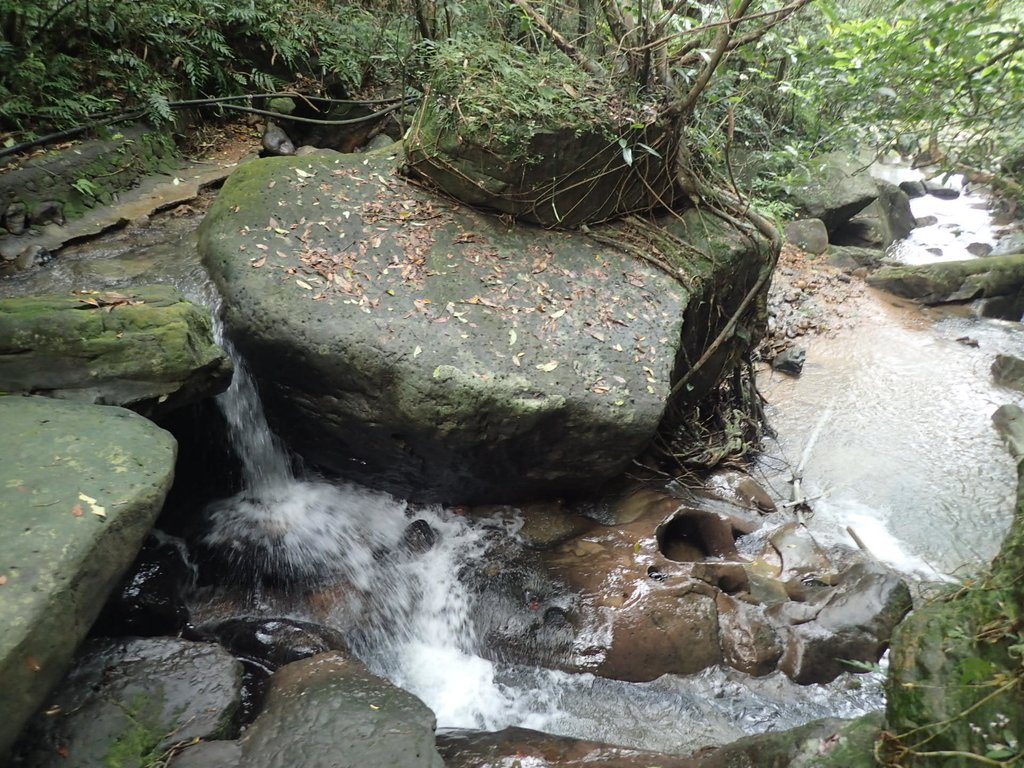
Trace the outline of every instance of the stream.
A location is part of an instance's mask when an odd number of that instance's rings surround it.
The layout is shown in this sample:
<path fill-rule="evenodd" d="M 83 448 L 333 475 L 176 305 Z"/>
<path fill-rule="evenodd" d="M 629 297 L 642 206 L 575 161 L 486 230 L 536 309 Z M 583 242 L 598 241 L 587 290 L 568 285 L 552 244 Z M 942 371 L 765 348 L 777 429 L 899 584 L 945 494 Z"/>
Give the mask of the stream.
<path fill-rule="evenodd" d="M 522 519 L 514 513 L 487 518 L 437 506 L 421 507 L 345 482 L 328 482 L 295 470 L 286 451 L 267 426 L 256 388 L 241 359 L 238 366 L 232 388 L 218 399 L 242 465 L 243 491 L 207 505 L 205 545 L 239 553 L 232 571 L 253 570 L 256 577 L 282 575 L 309 586 L 302 599 L 271 585 L 248 592 L 208 588 L 196 594 L 192 609 L 197 622 L 238 615 L 290 616 L 324 623 L 344 633 L 353 651 L 373 670 L 416 694 L 436 713 L 439 727 L 495 730 L 514 725 L 570 736 L 678 754 L 762 731 L 783 729 L 825 716 L 851 717 L 882 707 L 881 674 L 844 675 L 827 686 L 797 686 L 779 673 L 756 679 L 721 667 L 688 677 L 667 675 L 649 683 L 630 683 L 483 658 L 476 618 L 481 607 L 461 577 L 486 560 L 498 541 L 518 541 Z M 767 442 L 757 475 L 781 502 L 789 499 L 792 468 L 798 467 L 813 510 L 806 523 L 820 543 L 854 546 L 847 529 L 855 531 L 872 555 L 921 583 L 976 571 L 995 553 L 1012 514 L 1016 480 L 1015 467 L 991 426 L 990 415 L 1001 404 L 1024 398 L 994 386 L 988 370 L 996 351 L 1024 356 L 1024 335 L 1019 324 L 954 315 L 929 317 L 870 295 L 856 328 L 806 340 L 808 363 L 799 379 L 766 372 L 759 378 L 776 436 Z M 199 218 L 164 216 L 151 228 L 126 230 L 64 251 L 49 267 L 0 283 L 3 294 L 27 294 L 89 288 L 117 288 L 145 282 L 172 282 L 193 300 L 216 309 L 219 300 L 197 259 L 194 232 Z M 974 222 L 982 213 L 966 195 L 950 202 L 924 199 L 944 238 L 952 222 Z M 422 520 L 436 538 L 413 558 L 410 519 Z M 959 239 L 992 241 L 990 221 L 962 227 Z M 901 244 L 898 257 L 912 261 L 933 244 Z"/>

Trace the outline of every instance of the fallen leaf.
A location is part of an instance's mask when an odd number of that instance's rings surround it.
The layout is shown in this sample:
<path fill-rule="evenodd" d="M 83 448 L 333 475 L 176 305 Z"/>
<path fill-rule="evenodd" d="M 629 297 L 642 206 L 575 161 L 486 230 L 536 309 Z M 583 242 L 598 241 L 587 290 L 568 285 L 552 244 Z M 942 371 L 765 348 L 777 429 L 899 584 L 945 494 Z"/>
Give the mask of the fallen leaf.
<path fill-rule="evenodd" d="M 294 168 L 295 171 L 298 177 L 303 179 L 311 177 L 315 175 L 300 168 Z"/>
<path fill-rule="evenodd" d="M 413 357 L 415 358 L 422 354 L 422 349 L 420 346 L 416 346 L 413 352 Z"/>
<path fill-rule="evenodd" d="M 104 507 L 98 504 L 96 499 L 80 492 L 79 496 L 79 500 L 86 502 L 89 505 L 91 513 L 101 518 L 106 518 L 106 511 Z"/>
<path fill-rule="evenodd" d="M 42 668 L 36 659 L 32 656 L 26 656 L 24 659 L 25 666 L 32 672 L 39 672 Z"/>
<path fill-rule="evenodd" d="M 82 507 L 81 504 L 75 504 L 71 510 L 71 514 L 76 517 L 80 517 L 84 515 L 84 511 Z"/>
<path fill-rule="evenodd" d="M 0 575 L 0 586 L 4 586 L 7 582 L 7 577 L 4 575 Z"/>
<path fill-rule="evenodd" d="M 296 284 L 300 287 L 306 290 L 312 290 L 312 286 L 308 283 L 300 279 L 296 279 Z"/>
<path fill-rule="evenodd" d="M 510 329 L 508 334 L 509 338 L 509 345 L 512 346 L 516 344 L 517 340 L 517 334 L 515 329 Z"/>
<path fill-rule="evenodd" d="M 553 319 L 557 319 L 565 315 L 566 311 L 565 309 L 561 309 L 549 315 Z"/>
<path fill-rule="evenodd" d="M 551 362 L 536 365 L 535 367 L 540 370 L 546 372 L 550 372 L 554 370 L 558 367 L 559 363 L 556 361 L 549 361 Z"/>
<path fill-rule="evenodd" d="M 255 268 L 259 268 L 263 266 L 266 262 L 267 257 L 264 255 L 257 259 L 250 262 L 251 267 Z"/>

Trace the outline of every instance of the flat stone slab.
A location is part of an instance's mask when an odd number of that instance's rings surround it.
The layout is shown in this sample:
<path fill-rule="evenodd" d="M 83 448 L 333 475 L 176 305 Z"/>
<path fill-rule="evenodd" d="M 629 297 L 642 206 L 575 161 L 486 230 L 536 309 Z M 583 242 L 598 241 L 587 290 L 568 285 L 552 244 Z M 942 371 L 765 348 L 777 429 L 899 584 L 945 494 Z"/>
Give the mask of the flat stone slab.
<path fill-rule="evenodd" d="M 20 729 L 67 670 L 76 647 L 88 631 L 111 590 L 131 564 L 159 512 L 172 481 L 177 447 L 172 436 L 137 414 L 121 408 L 79 404 L 40 397 L 0 396 L 0 422 L 4 427 L 0 453 L 0 611 L 0 675 L 5 689 L 0 699 L 0 757 L 7 751 Z"/>
<path fill-rule="evenodd" d="M 670 400 L 694 403 L 715 387 L 736 356 L 741 337 L 757 336 L 751 319 L 679 393 L 672 386 L 702 354 L 767 267 L 770 252 L 766 244 L 710 215 L 691 210 L 656 227 L 608 226 L 589 235 L 509 223 L 452 203 L 398 176 L 394 152 L 354 156 L 314 154 L 298 158 L 269 158 L 244 165 L 229 179 L 200 229 L 200 251 L 222 295 L 225 327 L 256 376 L 271 423 L 310 464 L 419 501 L 497 502 L 588 490 L 626 468 L 656 435 Z M 667 271 L 637 253 L 668 263 Z"/>

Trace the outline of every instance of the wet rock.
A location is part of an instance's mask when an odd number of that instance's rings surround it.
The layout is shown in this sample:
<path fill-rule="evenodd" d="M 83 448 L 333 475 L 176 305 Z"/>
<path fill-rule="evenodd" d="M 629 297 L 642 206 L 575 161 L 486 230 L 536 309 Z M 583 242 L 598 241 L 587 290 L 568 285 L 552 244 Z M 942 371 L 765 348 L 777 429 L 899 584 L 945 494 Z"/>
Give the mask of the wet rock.
<path fill-rule="evenodd" d="M 12 253 L 8 256 L 0 257 L 0 277 L 6 277 L 21 273 L 50 262 L 54 258 L 52 253 L 44 247 L 37 244 L 28 246 L 16 253 Z"/>
<path fill-rule="evenodd" d="M 924 182 L 927 194 L 942 200 L 953 200 L 957 199 L 962 195 L 961 190 L 946 186 L 940 182 L 928 180 Z"/>
<path fill-rule="evenodd" d="M 273 121 L 268 121 L 264 130 L 261 141 L 262 151 L 261 156 L 289 156 L 295 154 L 295 147 L 291 140 L 282 128 Z"/>
<path fill-rule="evenodd" d="M 995 411 L 992 418 L 996 428 L 1007 442 L 1012 456 L 1019 461 L 1024 455 L 1024 413 L 1018 405 L 1003 405 Z"/>
<path fill-rule="evenodd" d="M 911 199 L 925 196 L 927 192 L 925 188 L 924 182 L 917 180 L 906 180 L 899 183 L 899 188 Z"/>
<path fill-rule="evenodd" d="M 112 292 L 86 292 L 0 299 L 0 391 L 44 394 L 56 398 L 130 407 L 146 415 L 159 415 L 222 391 L 229 384 L 232 365 L 224 351 L 213 342 L 209 313 L 187 301 L 177 290 L 166 285 L 143 286 L 123 294 Z"/>
<path fill-rule="evenodd" d="M 0 699 L 0 757 L 4 754 L 17 732 L 67 670 L 76 646 L 85 636 L 110 593 L 134 559 L 160 510 L 173 478 L 176 445 L 171 435 L 134 413 L 122 409 L 63 402 L 43 397 L 0 396 L 0 421 L 4 426 L 4 439 L 0 445 L 0 507 L 3 511 L 4 531 L 0 538 L 0 574 L 3 578 L 0 618 L 0 675 L 5 690 Z"/>
<path fill-rule="evenodd" d="M 189 615 L 184 598 L 184 590 L 190 584 L 193 574 L 183 555 L 181 548 L 168 539 L 162 541 L 151 535 L 146 541 L 132 568 L 111 596 L 93 630 L 93 635 L 122 636 L 133 635 L 142 637 L 161 635 L 178 635 L 188 622 Z"/>
<path fill-rule="evenodd" d="M 910 207 L 909 197 L 896 185 L 876 179 L 875 183 L 878 189 L 878 198 L 844 225 L 833 232 L 831 242 L 837 245 L 885 249 L 891 244 L 908 236 L 917 224 Z"/>
<path fill-rule="evenodd" d="M 784 233 L 786 241 L 809 253 L 816 254 L 824 253 L 827 249 L 829 244 L 828 231 L 821 219 L 809 218 L 790 221 L 785 224 Z"/>
<path fill-rule="evenodd" d="M 421 554 L 430 550 L 437 541 L 438 533 L 426 520 L 418 519 L 408 525 L 403 533 L 400 545 L 406 552 L 413 554 Z"/>
<path fill-rule="evenodd" d="M 211 638 L 227 648 L 237 657 L 258 662 L 262 666 L 271 671 L 296 661 L 330 651 L 346 651 L 347 643 L 340 633 L 326 626 L 288 618 L 235 618 L 213 624 L 202 625 L 196 630 L 199 635 Z"/>
<path fill-rule="evenodd" d="M 241 764 L 242 755 L 240 745 L 235 741 L 204 741 L 186 746 L 170 762 L 168 768 L 238 768 Z"/>
<path fill-rule="evenodd" d="M 264 709 L 241 738 L 242 764 L 249 768 L 362 768 L 386 765 L 390 768 L 444 768 L 434 742 L 435 719 L 432 712 L 417 698 L 367 671 L 361 663 L 333 651 L 290 664 L 272 675 Z"/>
<path fill-rule="evenodd" d="M 240 697 L 241 665 L 219 646 L 167 638 L 153 638 L 123 641 L 93 640 L 86 643 L 71 672 L 40 714 L 30 724 L 19 752 L 21 764 L 33 768 L 92 768 L 96 766 L 148 766 L 172 745 L 194 739 L 217 739 L 231 736 Z"/>
<path fill-rule="evenodd" d="M 750 509 L 756 509 L 766 514 L 778 511 L 775 502 L 767 491 L 747 473 L 736 470 L 718 470 L 704 481 L 709 491 L 717 495 L 724 500 L 744 506 Z"/>
<path fill-rule="evenodd" d="M 720 629 L 720 639 L 723 659 L 730 667 L 754 676 L 762 676 L 774 672 L 783 652 L 783 646 L 777 633 L 768 619 L 764 616 L 762 608 L 723 594 L 716 597 Z"/>
<path fill-rule="evenodd" d="M 798 346 L 792 346 L 775 356 L 771 364 L 773 369 L 793 376 L 799 376 L 802 372 L 803 367 L 806 359 L 806 350 Z"/>
<path fill-rule="evenodd" d="M 1013 389 L 1024 392 L 1024 360 L 1010 355 L 998 354 L 991 367 L 991 373 L 996 384 Z"/>
<path fill-rule="evenodd" d="M 965 248 L 968 252 L 977 257 L 985 257 L 993 252 L 993 246 L 986 243 L 975 242 L 970 244 Z"/>
<path fill-rule="evenodd" d="M 896 574 L 868 564 L 857 564 L 841 575 L 839 588 L 831 594 L 812 620 L 802 620 L 789 627 L 784 639 L 785 651 L 778 665 L 791 679 L 802 684 L 829 682 L 840 674 L 852 670 L 847 661 L 877 662 L 888 645 L 894 628 L 911 608 L 911 597 L 906 583 Z"/>
<path fill-rule="evenodd" d="M 663 768 L 697 768 L 691 758 L 620 747 L 515 727 L 509 727 L 497 732 L 462 730 L 446 730 L 437 737 L 438 747 L 447 768 L 479 768 L 483 766 L 533 766 L 549 768 L 649 768 L 654 765 Z"/>
<path fill-rule="evenodd" d="M 933 215 L 926 215 L 916 219 L 916 227 L 924 227 L 936 225 L 938 222 L 938 217 Z"/>
<path fill-rule="evenodd" d="M 32 212 L 31 217 L 32 226 L 42 226 L 52 223 L 62 227 L 66 222 L 63 207 L 63 202 L 51 200 L 39 203 Z"/>
<path fill-rule="evenodd" d="M 733 560 L 738 556 L 735 540 L 738 534 L 729 521 L 713 513 L 700 510 L 686 510 L 676 514 L 657 528 L 655 533 L 660 551 L 669 559 L 681 562 L 698 562 L 710 557 L 716 557 Z"/>
<path fill-rule="evenodd" d="M 934 180 L 927 180 L 923 182 L 924 188 L 927 194 L 940 199 L 951 200 L 959 198 L 961 194 L 959 190 L 948 187 Z"/>
<path fill-rule="evenodd" d="M 289 97 L 276 97 L 269 100 L 267 104 L 268 110 L 284 115 L 290 115 L 294 113 L 297 106 L 295 100 Z"/>
<path fill-rule="evenodd" d="M 3 225 L 9 234 L 17 236 L 22 234 L 26 231 L 28 224 L 28 214 L 26 206 L 22 203 L 11 203 L 3 214 Z"/>
<path fill-rule="evenodd" d="M 616 613 L 611 629 L 610 643 L 596 671 L 599 675 L 616 679 L 636 682 L 652 680 L 666 673 L 691 674 L 723 661 L 719 641 L 718 614 L 713 593 L 698 586 L 700 581 L 633 595 Z"/>

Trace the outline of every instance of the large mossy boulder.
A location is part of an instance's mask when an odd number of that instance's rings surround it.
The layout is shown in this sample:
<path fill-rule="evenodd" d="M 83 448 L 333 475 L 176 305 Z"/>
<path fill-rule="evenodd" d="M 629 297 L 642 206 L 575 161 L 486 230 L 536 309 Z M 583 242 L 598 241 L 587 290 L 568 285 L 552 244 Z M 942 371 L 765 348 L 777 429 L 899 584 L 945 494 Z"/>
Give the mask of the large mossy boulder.
<path fill-rule="evenodd" d="M 649 443 L 662 423 L 674 383 L 698 360 L 770 268 L 773 257 L 764 241 L 715 217 L 692 211 L 657 226 L 605 226 L 591 236 L 508 223 L 460 207 L 396 176 L 396 157 L 315 154 L 300 158 L 270 158 L 246 164 L 230 177 L 199 231 L 202 257 L 222 295 L 226 329 L 255 373 L 272 426 L 311 464 L 414 499 L 456 502 L 509 500 L 587 490 L 624 469 Z M 713 389 L 756 333 L 760 293 L 724 341 L 678 393 L 677 403 L 696 402 Z"/>
<path fill-rule="evenodd" d="M 112 589 L 131 564 L 161 508 L 173 477 L 176 444 L 171 435 L 134 413 L 123 409 L 65 402 L 39 397 L 0 396 L 0 421 L 4 426 L 4 438 L 0 446 L 0 626 L 0 675 L 5 689 L 0 699 L 0 758 L 5 753 L 20 729 L 67 670 L 76 647 L 88 631 Z"/>
<path fill-rule="evenodd" d="M 898 629 L 893 639 L 888 684 L 886 756 L 898 765 L 943 768 L 972 764 L 1015 765 L 1024 755 L 1024 678 L 1022 622 L 1024 615 L 1024 585 L 1021 568 L 1024 561 L 1024 412 L 1018 406 L 1003 406 L 992 416 L 997 428 L 1004 435 L 1018 464 L 1018 487 L 1016 511 L 1011 526 L 989 574 L 975 583 L 915 611 Z"/>
<path fill-rule="evenodd" d="M 670 207 L 674 196 L 677 129 L 667 121 L 659 120 L 656 105 L 625 97 L 585 72 L 560 52 L 529 51 L 516 45 L 473 40 L 470 47 L 455 40 L 440 45 L 431 54 L 429 73 L 430 86 L 408 132 L 405 147 L 410 168 L 460 201 L 546 226 L 572 228 L 635 212 Z"/>
<path fill-rule="evenodd" d="M 226 389 L 233 369 L 228 356 L 213 342 L 209 312 L 187 301 L 174 287 L 152 284 L 126 292 L 94 291 L 0 299 L 0 392 L 37 394 L 89 403 L 126 406 L 147 415 L 160 415 Z"/>

